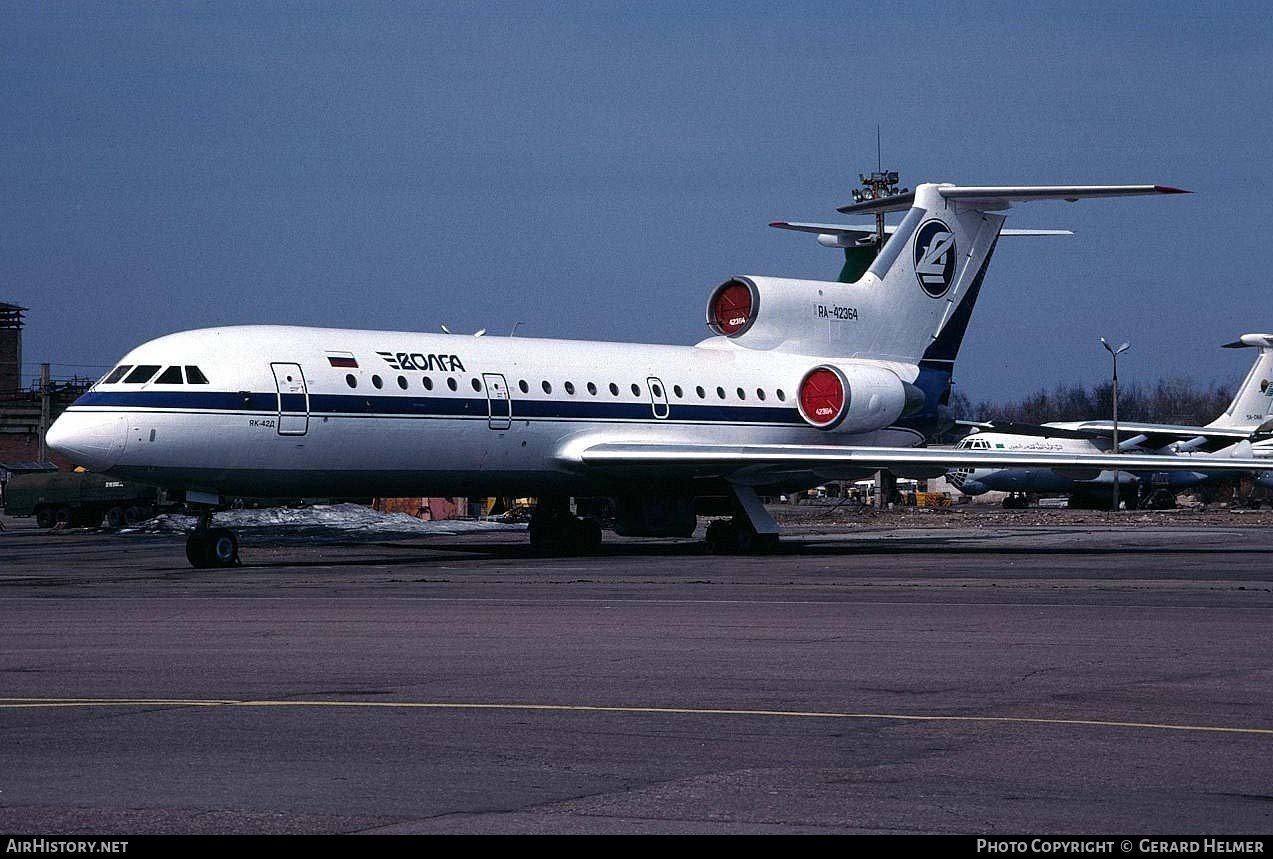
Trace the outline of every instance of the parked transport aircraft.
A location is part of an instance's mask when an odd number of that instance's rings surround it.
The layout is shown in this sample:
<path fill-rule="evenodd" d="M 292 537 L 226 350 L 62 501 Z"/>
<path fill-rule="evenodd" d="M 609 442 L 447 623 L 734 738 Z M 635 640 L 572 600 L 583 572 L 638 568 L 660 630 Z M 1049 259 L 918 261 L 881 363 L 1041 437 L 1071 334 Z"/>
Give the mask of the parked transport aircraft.
<path fill-rule="evenodd" d="M 990 491 L 1011 492 L 1004 506 L 1024 504 L 1024 493 L 1069 493 L 1071 506 L 1108 507 L 1113 503 L 1113 483 L 1117 476 L 1120 499 L 1129 506 L 1174 504 L 1174 492 L 1221 479 L 1233 479 L 1234 473 L 1209 471 L 1206 465 L 1212 456 L 1252 455 L 1258 457 L 1273 455 L 1273 439 L 1265 425 L 1273 418 L 1273 334 L 1248 333 L 1223 348 L 1256 347 L 1257 356 L 1228 408 L 1205 427 L 1119 421 L 1118 451 L 1191 457 L 1192 470 L 1119 470 L 1028 468 L 961 468 L 948 471 L 948 480 L 967 495 L 979 495 Z M 1106 420 L 1051 422 L 1039 426 L 992 422 L 982 424 L 957 445 L 970 450 L 1026 450 L 1077 453 L 1103 453 L 1113 450 L 1113 422 Z M 1257 473 L 1257 482 L 1267 482 Z"/>
<path fill-rule="evenodd" d="M 835 479 L 858 479 L 882 468 L 938 474 L 955 465 L 1113 467 L 1110 455 L 917 449 L 945 417 L 952 365 L 1006 216 L 998 213 L 1019 201 L 1174 193 L 1163 186 L 985 187 L 925 184 L 906 192 L 841 208 L 846 213 L 906 212 L 866 271 L 853 284 L 738 275 L 715 287 L 707 301 L 706 320 L 714 335 L 692 347 L 279 326 L 223 327 L 172 334 L 138 346 L 59 418 L 48 434 L 49 446 L 91 469 L 185 491 L 188 503 L 215 504 L 227 495 L 533 495 L 540 499 L 529 528 L 532 547 L 549 552 L 588 550 L 601 541 L 598 523 L 571 514 L 570 497 L 613 498 L 617 533 L 634 536 L 690 536 L 699 511 L 732 510 L 734 518 L 710 524 L 707 541 L 716 550 L 756 551 L 776 543 L 778 529 L 759 496 L 801 490 Z M 186 551 L 195 566 L 228 565 L 237 561 L 237 539 L 204 513 Z M 1219 468 L 1249 468 L 1256 463 L 1233 458 Z"/>

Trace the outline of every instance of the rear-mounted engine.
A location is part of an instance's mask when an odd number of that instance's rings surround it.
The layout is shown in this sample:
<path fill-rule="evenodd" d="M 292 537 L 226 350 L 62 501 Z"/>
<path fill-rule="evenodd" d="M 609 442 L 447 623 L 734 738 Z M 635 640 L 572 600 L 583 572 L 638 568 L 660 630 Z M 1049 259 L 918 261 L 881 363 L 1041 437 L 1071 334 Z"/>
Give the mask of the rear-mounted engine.
<path fill-rule="evenodd" d="M 751 283 L 736 279 L 730 279 L 716 288 L 709 300 L 707 308 L 707 323 L 714 332 L 727 336 L 736 336 L 746 331 L 755 319 L 759 303 L 755 288 Z"/>
<path fill-rule="evenodd" d="M 797 389 L 797 408 L 802 418 L 812 426 L 825 430 L 836 429 L 854 433 L 867 432 L 888 426 L 904 414 L 912 413 L 924 405 L 924 394 L 917 386 L 903 381 L 889 369 L 866 364 L 841 366 L 824 365 L 813 368 L 804 375 Z"/>

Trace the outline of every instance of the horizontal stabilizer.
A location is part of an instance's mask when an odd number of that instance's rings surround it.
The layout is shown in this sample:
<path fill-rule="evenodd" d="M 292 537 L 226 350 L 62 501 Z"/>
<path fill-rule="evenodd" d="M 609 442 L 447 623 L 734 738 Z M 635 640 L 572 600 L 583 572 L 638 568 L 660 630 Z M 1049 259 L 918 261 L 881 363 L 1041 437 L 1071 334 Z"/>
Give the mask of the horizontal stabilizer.
<path fill-rule="evenodd" d="M 1273 334 L 1253 333 L 1242 335 L 1238 340 L 1230 343 L 1224 344 L 1222 348 L 1236 348 L 1255 347 L 1266 348 L 1273 347 Z"/>
<path fill-rule="evenodd" d="M 992 210 L 1006 208 L 1015 202 L 1045 199 L 1072 201 L 1088 198 L 1190 193 L 1186 190 L 1164 185 L 1093 185 L 1071 186 L 971 186 L 941 185 L 936 189 L 944 199 L 961 201 L 979 209 Z M 837 208 L 839 212 L 847 214 L 893 212 L 909 209 L 915 200 L 912 193 L 861 202 Z"/>
<path fill-rule="evenodd" d="M 773 228 L 824 235 L 864 238 L 875 234 L 876 229 L 874 225 L 850 225 L 776 221 L 769 224 Z M 1000 236 L 1026 237 L 1073 236 L 1073 231 L 1060 229 L 1004 229 L 1000 231 Z M 884 233 L 890 236 L 897 229 L 897 225 L 885 224 Z"/>

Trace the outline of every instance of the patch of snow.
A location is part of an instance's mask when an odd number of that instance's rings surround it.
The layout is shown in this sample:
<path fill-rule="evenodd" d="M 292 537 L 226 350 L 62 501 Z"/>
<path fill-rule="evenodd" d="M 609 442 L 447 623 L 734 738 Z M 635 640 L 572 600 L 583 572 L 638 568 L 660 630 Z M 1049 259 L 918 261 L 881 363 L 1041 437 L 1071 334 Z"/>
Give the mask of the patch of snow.
<path fill-rule="evenodd" d="M 382 513 L 358 504 L 344 503 L 300 508 L 243 509 L 219 511 L 213 515 L 212 526 L 231 528 L 249 542 L 259 538 L 337 542 L 350 540 L 416 536 L 442 536 L 481 532 L 524 531 L 527 524 L 496 521 L 452 520 L 424 521 L 403 513 Z M 198 517 L 172 513 L 158 516 L 129 531 L 188 533 L 196 527 Z"/>

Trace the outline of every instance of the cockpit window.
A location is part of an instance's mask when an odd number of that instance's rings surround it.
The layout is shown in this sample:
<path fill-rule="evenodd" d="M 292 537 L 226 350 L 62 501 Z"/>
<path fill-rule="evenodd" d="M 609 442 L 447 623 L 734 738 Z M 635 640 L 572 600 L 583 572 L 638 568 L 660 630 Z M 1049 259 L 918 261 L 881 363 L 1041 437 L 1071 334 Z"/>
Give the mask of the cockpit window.
<path fill-rule="evenodd" d="M 158 384 L 183 384 L 181 366 L 171 366 L 164 370 L 155 381 Z"/>
<path fill-rule="evenodd" d="M 187 383 L 192 384 L 209 384 L 208 379 L 197 366 L 190 365 L 186 365 L 185 368 Z"/>
<path fill-rule="evenodd" d="M 132 367 L 132 365 L 120 365 L 114 369 L 102 380 L 101 384 L 112 384 L 118 382 Z"/>
<path fill-rule="evenodd" d="M 124 378 L 123 382 L 127 384 L 141 384 L 148 381 L 160 370 L 160 366 L 156 365 L 138 365 Z"/>

